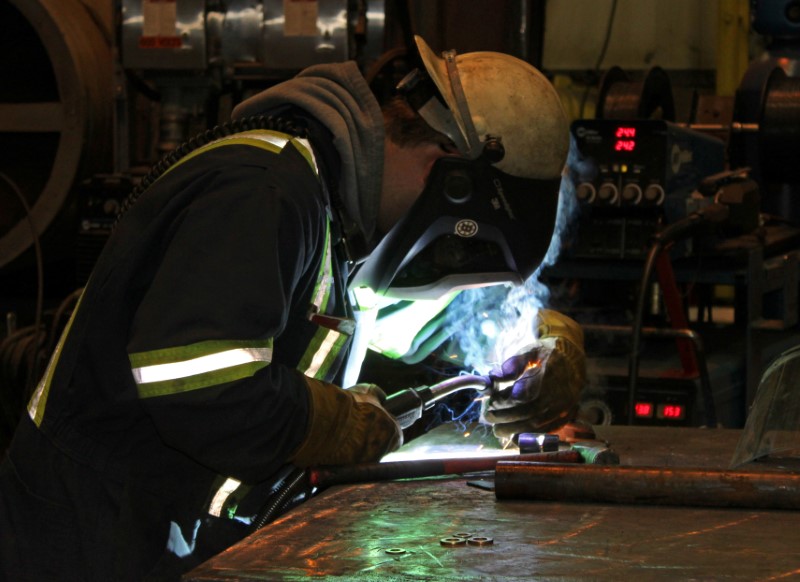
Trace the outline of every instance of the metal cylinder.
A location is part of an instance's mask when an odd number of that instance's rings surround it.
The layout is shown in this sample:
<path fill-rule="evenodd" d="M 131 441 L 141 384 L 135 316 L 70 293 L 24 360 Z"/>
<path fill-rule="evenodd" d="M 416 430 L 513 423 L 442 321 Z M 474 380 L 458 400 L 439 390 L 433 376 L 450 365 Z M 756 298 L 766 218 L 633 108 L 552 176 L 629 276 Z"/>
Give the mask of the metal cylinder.
<path fill-rule="evenodd" d="M 796 162 L 798 149 L 800 145 L 800 79 L 788 77 L 782 68 L 777 67 L 773 70 L 766 82 L 762 99 L 758 150 L 759 154 L 759 161 L 764 176 L 774 182 L 797 182 L 800 178 L 800 171 Z"/>
<path fill-rule="evenodd" d="M 508 461 L 499 461 L 496 468 L 495 489 L 497 499 L 524 499 L 553 501 L 720 507 L 735 507 L 769 509 L 800 509 L 800 475 L 775 472 L 744 472 L 695 468 L 682 468 L 581 465 L 562 465 Z"/>
<path fill-rule="evenodd" d="M 6 265 L 30 247 L 34 240 L 32 225 L 40 236 L 70 204 L 74 185 L 96 171 L 108 167 L 111 157 L 111 123 L 114 88 L 112 81 L 112 55 L 110 43 L 88 9 L 78 0 L 13 0 L 0 5 L 0 18 L 6 38 L 5 46 L 14 48 L 1 56 L 6 72 L 0 93 L 0 149 L 3 153 L 0 168 L 3 178 L 0 188 L 0 266 Z M 23 205 L 8 193 L 16 188 L 21 192 L 30 208 L 30 217 Z"/>

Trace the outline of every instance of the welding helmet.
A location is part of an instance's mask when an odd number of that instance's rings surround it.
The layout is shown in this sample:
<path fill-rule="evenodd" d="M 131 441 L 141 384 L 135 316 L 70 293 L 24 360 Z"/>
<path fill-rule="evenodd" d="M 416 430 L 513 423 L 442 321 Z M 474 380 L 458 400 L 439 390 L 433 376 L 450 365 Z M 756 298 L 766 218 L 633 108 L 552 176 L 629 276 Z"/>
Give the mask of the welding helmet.
<path fill-rule="evenodd" d="M 434 164 L 424 190 L 406 214 L 387 234 L 356 273 L 352 287 L 367 287 L 379 295 L 402 299 L 436 299 L 453 290 L 503 283 L 521 284 L 536 270 L 547 252 L 555 226 L 561 178 L 569 146 L 568 121 L 554 87 L 535 67 L 514 57 L 496 52 L 477 52 L 458 55 L 450 50 L 437 57 L 421 37 L 415 37 L 424 70 L 411 71 L 397 88 L 427 124 L 453 141 L 463 158 L 443 157 Z"/>
<path fill-rule="evenodd" d="M 730 465 L 731 470 L 756 460 L 797 467 L 800 460 L 800 400 L 797 396 L 797 387 L 800 380 L 800 346 L 795 346 L 776 357 L 765 370 L 761 378 L 753 404 L 749 412 Z"/>

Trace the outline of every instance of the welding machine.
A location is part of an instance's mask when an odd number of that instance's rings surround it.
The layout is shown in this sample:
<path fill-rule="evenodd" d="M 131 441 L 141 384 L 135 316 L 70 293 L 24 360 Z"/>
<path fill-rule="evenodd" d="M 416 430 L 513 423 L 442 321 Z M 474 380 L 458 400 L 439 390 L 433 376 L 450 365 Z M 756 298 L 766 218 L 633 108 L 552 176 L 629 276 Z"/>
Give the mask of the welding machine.
<path fill-rule="evenodd" d="M 576 186 L 575 194 L 579 203 L 577 242 L 568 251 L 572 257 L 639 258 L 646 254 L 652 235 L 667 224 L 681 219 L 711 202 L 710 198 L 697 195 L 694 190 L 704 177 L 721 172 L 725 167 L 725 143 L 719 139 L 668 121 L 645 119 L 628 120 L 606 119 L 575 120 L 570 127 L 574 148 L 569 163 Z M 686 240 L 672 248 L 673 255 L 684 256 L 691 254 L 691 240 Z"/>

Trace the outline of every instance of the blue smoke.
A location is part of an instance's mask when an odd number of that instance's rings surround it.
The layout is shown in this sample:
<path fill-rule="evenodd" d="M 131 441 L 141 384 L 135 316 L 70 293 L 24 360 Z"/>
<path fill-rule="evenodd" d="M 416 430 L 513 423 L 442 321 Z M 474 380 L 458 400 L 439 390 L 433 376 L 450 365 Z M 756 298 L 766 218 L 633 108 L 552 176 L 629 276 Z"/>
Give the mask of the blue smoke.
<path fill-rule="evenodd" d="M 575 193 L 575 176 L 579 171 L 571 170 L 565 173 L 561 181 L 556 224 L 549 248 L 540 266 L 523 285 L 514 287 L 505 285 L 480 288 L 462 291 L 449 309 L 448 317 L 455 332 L 454 343 L 459 352 L 458 356 L 466 368 L 480 374 L 485 374 L 497 367 L 506 359 L 536 342 L 535 329 L 536 315 L 539 309 L 548 307 L 551 298 L 549 288 L 540 281 L 541 270 L 556 263 L 563 250 L 578 211 L 578 203 Z M 577 168 L 581 166 L 574 140 L 571 145 L 567 168 Z"/>

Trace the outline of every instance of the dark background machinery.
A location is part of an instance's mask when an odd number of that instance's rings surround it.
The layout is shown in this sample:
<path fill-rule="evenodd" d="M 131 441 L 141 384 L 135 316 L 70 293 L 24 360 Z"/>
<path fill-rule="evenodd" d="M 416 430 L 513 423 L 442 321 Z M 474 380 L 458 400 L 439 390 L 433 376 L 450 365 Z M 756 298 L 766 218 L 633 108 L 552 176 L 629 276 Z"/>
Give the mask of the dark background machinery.
<path fill-rule="evenodd" d="M 160 159 L 184 141 L 227 120 L 234 105 L 250 95 L 290 77 L 308 65 L 352 59 L 358 63 L 378 96 L 385 99 L 411 66 L 406 49 L 413 31 L 421 31 L 435 47 L 458 46 L 460 50 L 501 50 L 540 63 L 544 2 L 470 1 L 470 11 L 463 12 L 464 3 L 367 0 L 322 0 L 307 2 L 263 0 L 0 0 L 0 74 L 0 245 L 0 377 L 1 441 L 10 433 L 77 299 L 77 291 L 86 281 L 127 195 Z"/>
<path fill-rule="evenodd" d="M 0 308 L 4 316 L 0 345 L 0 392 L 9 428 L 35 382 L 104 243 L 125 197 L 155 162 L 187 138 L 225 121 L 236 102 L 314 63 L 355 59 L 383 99 L 412 64 L 405 49 L 412 31 L 421 33 L 435 49 L 498 50 L 514 54 L 542 68 L 548 3 L 543 0 L 464 1 L 330 0 L 287 2 L 268 0 L 0 0 L 0 67 L 4 81 L 0 87 Z M 765 359 L 794 338 L 797 316 L 796 210 L 798 105 L 798 2 L 752 2 L 753 30 L 765 39 L 764 53 L 751 62 L 735 96 L 716 96 L 705 72 L 668 72 L 656 65 L 637 71 L 601 66 L 618 11 L 613 0 L 598 61 L 570 74 L 581 91 L 580 104 L 572 123 L 574 141 L 584 163 L 572 158 L 572 170 L 581 175 L 576 194 L 576 211 L 560 260 L 542 275 L 552 290 L 551 306 L 571 313 L 586 328 L 593 380 L 585 398 L 585 413 L 599 422 L 628 422 L 629 380 L 633 314 L 650 238 L 667 225 L 686 218 L 711 203 L 715 192 L 697 193 L 702 179 L 727 169 L 746 168 L 759 189 L 764 229 L 747 234 L 716 232 L 681 238 L 669 247 L 675 289 L 647 282 L 647 303 L 642 319 L 641 416 L 633 420 L 646 424 L 704 424 L 701 364 L 707 363 L 719 417 L 725 425 L 740 426 Z M 383 361 L 376 367 L 389 389 L 439 381 L 448 370 L 424 364 L 409 374 Z M 730 324 L 714 318 L 722 308 L 734 311 Z M 679 310 L 686 312 L 685 326 L 672 321 Z"/>
<path fill-rule="evenodd" d="M 759 32 L 779 35 L 769 41 L 782 49 L 779 57 L 767 52 L 752 63 L 734 97 L 694 94 L 687 115 L 678 118 L 669 75 L 657 66 L 635 80 L 615 66 L 607 71 L 600 82 L 596 118 L 574 120 L 572 129 L 575 151 L 569 164 L 576 183 L 577 210 L 560 260 L 545 272 L 551 284 L 571 283 L 570 291 L 562 294 L 562 308 L 573 313 L 588 333 L 588 352 L 596 356 L 583 410 L 593 422 L 670 425 L 741 426 L 754 397 L 758 379 L 766 362 L 797 342 L 798 256 L 797 175 L 798 125 L 800 118 L 800 82 L 791 48 L 797 39 L 800 7 L 789 2 L 776 14 L 777 3 L 753 3 L 753 18 Z"/>

